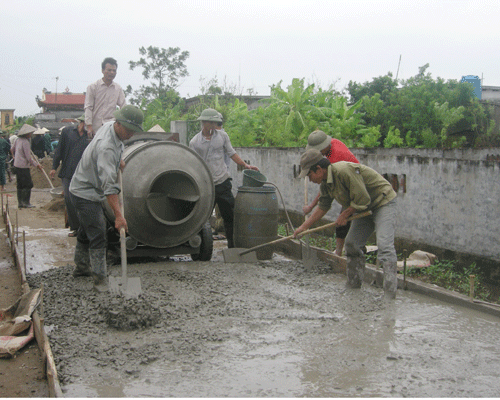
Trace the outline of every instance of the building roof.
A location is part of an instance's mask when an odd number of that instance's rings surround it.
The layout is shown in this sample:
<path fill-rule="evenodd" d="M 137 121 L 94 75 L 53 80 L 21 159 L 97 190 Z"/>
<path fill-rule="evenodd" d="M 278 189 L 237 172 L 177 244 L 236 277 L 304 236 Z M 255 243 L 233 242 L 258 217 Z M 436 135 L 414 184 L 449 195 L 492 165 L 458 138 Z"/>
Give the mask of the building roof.
<path fill-rule="evenodd" d="M 485 90 L 498 91 L 500 90 L 500 86 L 482 86 L 482 90 L 484 91 Z"/>
<path fill-rule="evenodd" d="M 41 103 L 45 105 L 79 105 L 83 106 L 85 101 L 85 93 L 75 93 L 77 94 L 69 93 L 44 93 L 42 97 L 43 98 L 38 101 L 39 105 Z"/>

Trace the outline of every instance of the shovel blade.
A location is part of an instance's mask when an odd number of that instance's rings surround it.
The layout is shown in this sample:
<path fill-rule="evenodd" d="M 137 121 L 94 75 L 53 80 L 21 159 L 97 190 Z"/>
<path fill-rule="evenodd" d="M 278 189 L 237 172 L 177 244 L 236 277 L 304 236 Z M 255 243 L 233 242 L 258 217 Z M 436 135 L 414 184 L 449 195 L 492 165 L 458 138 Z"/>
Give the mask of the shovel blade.
<path fill-rule="evenodd" d="M 127 298 L 136 298 L 142 293 L 141 282 L 140 278 L 136 277 L 128 277 L 125 282 L 121 277 L 113 277 L 109 276 L 109 289 L 112 294 L 117 295 L 121 295 Z"/>
<path fill-rule="evenodd" d="M 317 253 L 317 251 L 309 246 L 303 245 L 302 246 L 302 258 L 303 264 L 305 269 L 309 269 L 313 268 L 316 264 L 318 260 Z"/>
<path fill-rule="evenodd" d="M 228 248 L 223 250 L 224 263 L 250 263 L 258 261 L 255 251 L 242 255 L 240 253 L 246 250 L 248 250 L 244 248 Z"/>

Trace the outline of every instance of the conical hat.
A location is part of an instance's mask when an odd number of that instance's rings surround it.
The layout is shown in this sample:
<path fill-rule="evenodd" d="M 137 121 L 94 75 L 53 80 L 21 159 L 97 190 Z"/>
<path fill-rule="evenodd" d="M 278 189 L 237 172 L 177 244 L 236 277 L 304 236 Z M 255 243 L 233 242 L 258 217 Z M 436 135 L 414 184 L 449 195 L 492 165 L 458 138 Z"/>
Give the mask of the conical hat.
<path fill-rule="evenodd" d="M 34 127 L 28 124 L 24 124 L 17 134 L 19 136 L 23 136 L 36 131 L 37 129 Z"/>

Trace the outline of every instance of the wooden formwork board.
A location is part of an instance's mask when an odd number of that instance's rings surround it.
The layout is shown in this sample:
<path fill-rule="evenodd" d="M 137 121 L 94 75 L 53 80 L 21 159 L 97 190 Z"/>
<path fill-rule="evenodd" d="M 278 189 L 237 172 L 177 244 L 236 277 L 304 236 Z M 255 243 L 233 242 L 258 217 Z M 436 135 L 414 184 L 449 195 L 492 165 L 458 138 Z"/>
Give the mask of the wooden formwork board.
<path fill-rule="evenodd" d="M 57 371 L 53 355 L 50 346 L 49 340 L 44 329 L 44 320 L 40 316 L 36 309 L 32 315 L 32 320 L 34 328 L 35 339 L 44 359 L 46 377 L 48 382 L 49 394 L 52 397 L 63 397 L 63 395 L 58 378 Z M 24 239 L 22 244 L 18 247 L 18 232 L 14 231 L 9 212 L 8 202 L 4 209 L 3 196 L 2 196 L 2 213 L 14 260 L 17 269 L 20 276 L 23 294 L 27 293 L 31 290 L 26 279 L 25 262 L 25 255 L 22 264 L 20 260 L 19 247 L 24 248 Z M 43 305 L 43 287 L 41 299 Z"/>

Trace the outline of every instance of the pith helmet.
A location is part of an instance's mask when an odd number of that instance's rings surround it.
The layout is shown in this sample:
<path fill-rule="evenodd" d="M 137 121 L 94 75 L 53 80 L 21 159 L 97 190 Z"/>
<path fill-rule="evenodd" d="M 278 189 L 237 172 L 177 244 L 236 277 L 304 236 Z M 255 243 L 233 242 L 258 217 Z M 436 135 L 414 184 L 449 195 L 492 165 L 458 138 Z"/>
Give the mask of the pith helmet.
<path fill-rule="evenodd" d="M 308 139 L 308 143 L 306 147 L 306 150 L 315 149 L 319 151 L 321 151 L 326 148 L 331 144 L 332 138 L 324 132 L 320 130 L 316 130 L 309 135 Z"/>
<path fill-rule="evenodd" d="M 311 167 L 316 164 L 322 159 L 324 158 L 320 151 L 315 149 L 311 149 L 303 153 L 300 160 L 301 173 L 299 174 L 299 178 L 303 178 L 307 176 Z"/>
<path fill-rule="evenodd" d="M 222 122 L 222 119 L 220 115 L 215 109 L 209 108 L 204 110 L 203 110 L 199 117 L 196 119 L 200 121 L 218 122 Z"/>
<path fill-rule="evenodd" d="M 143 113 L 138 107 L 131 105 L 126 105 L 122 108 L 114 112 L 114 115 L 117 121 L 121 124 L 127 129 L 136 132 L 143 132 L 142 124 L 144 117 Z"/>

